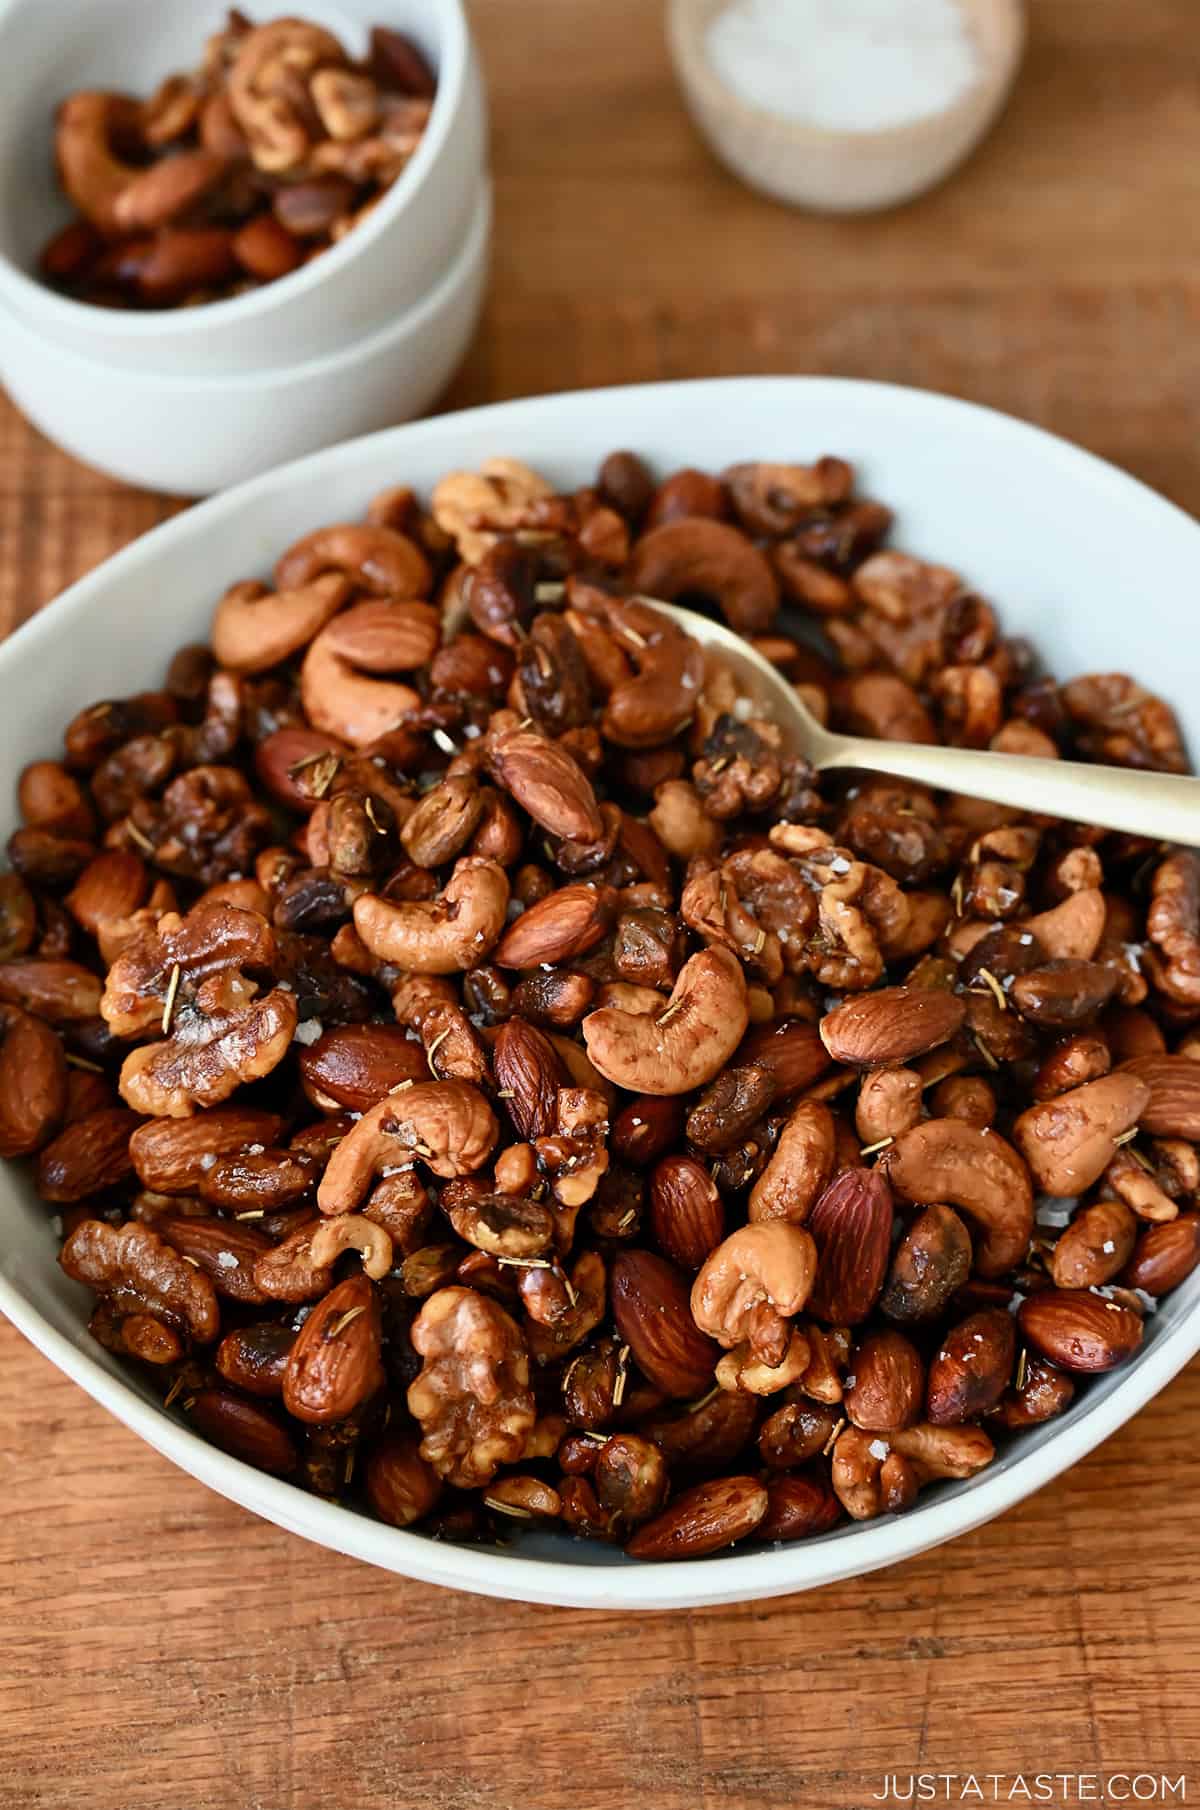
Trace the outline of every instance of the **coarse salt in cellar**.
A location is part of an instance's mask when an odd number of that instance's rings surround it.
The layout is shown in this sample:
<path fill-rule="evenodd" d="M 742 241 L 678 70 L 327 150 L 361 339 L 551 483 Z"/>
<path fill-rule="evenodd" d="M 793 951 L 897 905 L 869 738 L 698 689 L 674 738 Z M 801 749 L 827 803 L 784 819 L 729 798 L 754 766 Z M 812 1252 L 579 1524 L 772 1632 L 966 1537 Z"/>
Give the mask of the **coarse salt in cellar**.
<path fill-rule="evenodd" d="M 735 0 L 715 15 L 707 32 L 707 52 L 716 76 L 745 103 L 784 118 L 830 130 L 874 131 L 907 124 L 950 107 L 979 79 L 979 57 L 958 0 Z"/>

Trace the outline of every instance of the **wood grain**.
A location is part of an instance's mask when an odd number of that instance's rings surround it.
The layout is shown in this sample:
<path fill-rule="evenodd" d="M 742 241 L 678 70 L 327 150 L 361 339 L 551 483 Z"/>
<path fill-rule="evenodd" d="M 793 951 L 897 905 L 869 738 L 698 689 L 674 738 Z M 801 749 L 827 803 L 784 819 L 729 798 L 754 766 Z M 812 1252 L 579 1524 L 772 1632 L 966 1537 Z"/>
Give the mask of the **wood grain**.
<path fill-rule="evenodd" d="M 852 1810 L 873 1800 L 885 1773 L 1166 1771 L 1200 1794 L 1200 1613 L 1195 1503 L 1200 1493 L 1200 1365 L 1071 1474 L 991 1527 L 893 1571 L 781 1603 L 637 1619 L 494 1604 L 409 1584 L 300 1543 L 206 1493 L 111 1422 L 4 1325 L 0 1329 L 0 1807 L 17 1810 L 393 1810 L 399 1806 L 502 1810 L 706 1810 L 710 1806 Z M 616 381 L 759 371 L 828 371 L 928 385 L 1001 406 L 1076 439 L 1200 510 L 1200 282 L 1191 241 L 1200 193 L 1200 21 L 1190 0 L 1033 0 L 1031 50 L 1012 108 L 969 167 L 941 193 L 882 218 L 849 223 L 798 216 L 748 194 L 712 164 L 681 111 L 661 43 L 658 11 L 643 0 L 477 0 L 473 10 L 491 84 L 498 214 L 492 302 L 450 404 Z M 107 482 L 53 451 L 5 405 L 0 406 L 0 630 L 11 628 L 83 571 L 179 505 Z M 996 498 L 1020 533 L 1019 498 Z"/>

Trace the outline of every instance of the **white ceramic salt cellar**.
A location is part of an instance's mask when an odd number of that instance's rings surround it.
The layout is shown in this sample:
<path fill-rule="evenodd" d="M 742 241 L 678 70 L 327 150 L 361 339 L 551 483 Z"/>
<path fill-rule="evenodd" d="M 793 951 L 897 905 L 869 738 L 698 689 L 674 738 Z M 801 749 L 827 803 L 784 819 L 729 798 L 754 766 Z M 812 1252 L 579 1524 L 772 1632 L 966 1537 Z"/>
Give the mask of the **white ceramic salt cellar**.
<path fill-rule="evenodd" d="M 741 179 L 774 198 L 813 210 L 848 214 L 883 209 L 911 199 L 940 183 L 971 153 L 997 119 L 1013 85 L 1026 39 L 1024 0 L 956 0 L 971 53 L 970 77 L 950 91 L 947 102 L 899 123 L 822 124 L 748 99 L 718 68 L 710 35 L 716 18 L 745 0 L 669 0 L 668 38 L 678 77 L 695 124 L 716 155 Z"/>

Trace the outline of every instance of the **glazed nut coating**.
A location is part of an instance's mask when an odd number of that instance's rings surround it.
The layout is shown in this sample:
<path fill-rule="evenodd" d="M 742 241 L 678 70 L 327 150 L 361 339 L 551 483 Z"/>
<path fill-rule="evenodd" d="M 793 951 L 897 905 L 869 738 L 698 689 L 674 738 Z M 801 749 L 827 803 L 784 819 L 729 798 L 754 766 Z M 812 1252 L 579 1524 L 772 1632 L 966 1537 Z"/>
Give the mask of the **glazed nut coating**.
<path fill-rule="evenodd" d="M 84 705 L 66 727 L 62 751 L 25 768 L 0 896 L 0 1156 L 28 1164 L 34 1190 L 62 1220 L 62 1268 L 94 1295 L 91 1336 L 146 1377 L 199 1434 L 246 1463 L 401 1527 L 485 1541 L 552 1524 L 651 1562 L 702 1557 L 740 1542 L 817 1538 L 839 1522 L 913 1511 L 940 1480 L 968 1478 L 1152 1339 L 1155 1303 L 1200 1269 L 1200 869 L 1194 853 L 805 766 L 724 667 L 644 595 L 700 600 L 757 643 L 833 728 L 1178 770 L 1185 758 L 1169 707 L 1120 674 L 1033 679 L 1029 653 L 957 574 L 883 545 L 891 520 L 839 458 L 657 474 L 621 451 L 575 491 L 506 456 L 442 478 L 427 500 L 395 482 L 354 519 L 318 526 L 214 600 L 212 646 L 182 649 L 158 689 Z M 151 221 L 234 157 L 268 175 L 289 235 L 320 244 L 335 182 L 360 192 L 401 127 L 384 79 L 423 86 L 403 40 L 377 33 L 366 73 L 303 21 L 250 29 L 234 21 L 213 50 L 217 92 L 163 90 L 136 126 L 174 154 L 92 169 L 87 203 L 108 218 Z M 122 108 L 69 105 L 68 123 L 128 144 Z"/>

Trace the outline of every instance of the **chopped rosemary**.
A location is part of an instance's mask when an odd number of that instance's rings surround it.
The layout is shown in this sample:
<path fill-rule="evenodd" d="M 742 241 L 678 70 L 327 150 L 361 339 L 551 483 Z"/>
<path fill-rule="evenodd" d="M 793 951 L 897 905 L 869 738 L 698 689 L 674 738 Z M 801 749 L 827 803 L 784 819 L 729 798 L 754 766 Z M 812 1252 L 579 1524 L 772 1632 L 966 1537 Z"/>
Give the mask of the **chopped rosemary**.
<path fill-rule="evenodd" d="M 164 1038 L 170 1034 L 173 1015 L 181 977 L 181 964 L 175 963 L 172 969 L 162 1015 L 161 1028 Z"/>
<path fill-rule="evenodd" d="M 846 1417 L 842 1416 L 836 1423 L 831 1431 L 827 1440 L 822 1449 L 822 1456 L 829 1456 L 841 1433 L 847 1425 Z"/>
<path fill-rule="evenodd" d="M 984 981 L 996 999 L 1001 1010 L 1008 1010 L 1008 1001 L 1000 982 L 991 970 L 986 967 L 981 967 L 978 971 L 978 978 Z"/>
<path fill-rule="evenodd" d="M 621 1345 L 617 1355 L 617 1373 L 614 1381 L 612 1397 L 612 1403 L 614 1407 L 620 1407 L 623 1403 L 628 1377 L 627 1365 L 630 1353 L 629 1344 Z"/>
<path fill-rule="evenodd" d="M 877 1154 L 891 1145 L 895 1142 L 895 1136 L 888 1136 L 868 1146 L 860 1147 L 860 1156 L 865 1157 Z"/>
<path fill-rule="evenodd" d="M 355 1320 L 367 1311 L 366 1305 L 358 1305 L 349 1309 L 338 1318 L 326 1331 L 324 1336 L 327 1341 L 337 1337 Z"/>

